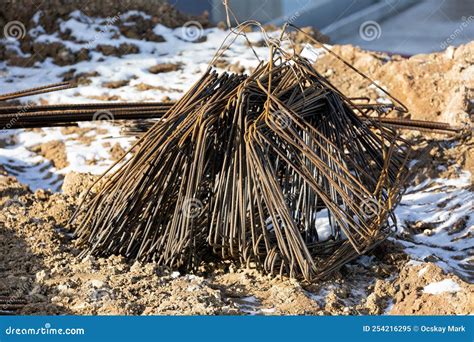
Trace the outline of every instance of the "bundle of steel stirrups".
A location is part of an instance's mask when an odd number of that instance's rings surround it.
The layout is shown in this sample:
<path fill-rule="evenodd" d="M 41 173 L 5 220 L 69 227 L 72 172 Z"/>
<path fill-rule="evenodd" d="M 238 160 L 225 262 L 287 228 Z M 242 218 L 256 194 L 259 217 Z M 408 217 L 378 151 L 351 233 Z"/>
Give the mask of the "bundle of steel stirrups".
<path fill-rule="evenodd" d="M 161 118 L 130 148 L 131 157 L 120 161 L 121 165 L 115 173 L 104 175 L 98 192 L 85 197 L 71 221 L 74 225 L 78 244 L 83 247 L 83 256 L 89 254 L 101 255 L 120 254 L 132 259 L 148 260 L 174 268 L 194 268 L 211 252 L 225 258 L 231 258 L 246 264 L 253 263 L 266 272 L 300 277 L 310 281 L 327 275 L 358 255 L 367 251 L 386 238 L 396 223 L 393 211 L 402 194 L 410 148 L 392 126 L 404 126 L 404 122 L 387 120 L 382 115 L 395 109 L 404 112 L 404 106 L 388 94 L 396 105 L 358 104 L 338 91 L 331 83 L 317 72 L 308 60 L 272 45 L 269 61 L 260 63 L 249 75 L 221 73 L 209 68 L 181 99 L 164 110 L 163 104 L 91 104 L 72 108 L 68 105 L 26 109 L 20 116 L 29 124 L 42 124 L 41 117 L 57 118 L 55 124 L 66 123 L 71 114 L 91 119 L 95 110 L 108 110 L 115 115 Z M 0 115 L 12 114 L 4 108 Z"/>
<path fill-rule="evenodd" d="M 211 69 L 145 133 L 135 145 L 133 154 L 115 173 L 104 179 L 99 191 L 78 210 L 80 217 L 76 231 L 79 245 L 84 247 L 83 254 L 120 254 L 133 259 L 148 260 L 172 267 L 194 268 L 210 250 L 224 258 L 232 258 L 246 264 L 252 262 L 266 272 L 285 274 L 310 280 L 326 275 L 386 238 L 395 219 L 392 213 L 401 196 L 409 148 L 395 131 L 374 120 L 369 127 L 359 116 L 366 115 L 377 107 L 361 109 L 337 90 L 304 59 L 296 54 L 290 57 L 275 48 L 267 63 L 262 63 L 248 76 L 224 73 L 220 74 Z"/>

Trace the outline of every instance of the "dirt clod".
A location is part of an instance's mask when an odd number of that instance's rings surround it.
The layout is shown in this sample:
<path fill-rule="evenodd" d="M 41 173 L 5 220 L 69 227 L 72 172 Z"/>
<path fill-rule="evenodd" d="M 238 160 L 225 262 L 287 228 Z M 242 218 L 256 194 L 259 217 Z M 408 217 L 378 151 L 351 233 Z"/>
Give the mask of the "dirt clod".
<path fill-rule="evenodd" d="M 67 156 L 65 148 L 65 144 L 63 141 L 55 140 L 56 141 L 51 141 L 43 144 L 37 145 L 31 148 L 32 151 L 40 154 L 46 158 L 46 159 L 50 160 L 54 167 L 61 169 L 68 166 L 70 164 L 67 160 Z"/>

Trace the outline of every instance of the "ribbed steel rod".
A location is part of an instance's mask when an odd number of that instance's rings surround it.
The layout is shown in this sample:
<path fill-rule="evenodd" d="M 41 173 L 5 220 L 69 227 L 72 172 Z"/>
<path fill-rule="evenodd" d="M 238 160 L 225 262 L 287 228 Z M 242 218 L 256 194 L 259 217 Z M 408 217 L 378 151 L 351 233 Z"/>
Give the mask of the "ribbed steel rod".
<path fill-rule="evenodd" d="M 96 110 L 116 108 L 141 107 L 152 107 L 169 108 L 175 103 L 171 102 L 109 102 L 105 103 L 98 103 L 64 104 L 40 105 L 27 105 L 9 106 L 0 106 L 0 115 L 5 114 L 25 113 L 34 112 L 48 112 L 53 111 L 74 110 L 85 109 Z"/>
<path fill-rule="evenodd" d="M 12 129 L 26 127 L 49 127 L 53 125 L 60 124 L 66 125 L 69 123 L 84 121 L 92 121 L 95 119 L 94 115 L 99 111 L 104 110 L 111 113 L 114 120 L 135 120 L 142 119 L 159 118 L 165 114 L 174 104 L 174 102 L 134 102 L 130 103 L 115 103 L 67 104 L 36 106 L 30 106 L 20 107 L 16 106 L 0 107 L 0 127 L 4 126 L 4 129 Z M 363 121 L 377 121 L 401 129 L 418 130 L 428 132 L 431 130 L 439 132 L 461 132 L 463 128 L 440 122 L 394 118 L 380 117 L 370 117 L 360 116 Z"/>
<path fill-rule="evenodd" d="M 61 82 L 38 87 L 32 88 L 0 95 L 0 101 L 10 100 L 17 98 L 30 96 L 39 94 L 68 89 L 76 87 L 77 86 L 68 82 Z"/>

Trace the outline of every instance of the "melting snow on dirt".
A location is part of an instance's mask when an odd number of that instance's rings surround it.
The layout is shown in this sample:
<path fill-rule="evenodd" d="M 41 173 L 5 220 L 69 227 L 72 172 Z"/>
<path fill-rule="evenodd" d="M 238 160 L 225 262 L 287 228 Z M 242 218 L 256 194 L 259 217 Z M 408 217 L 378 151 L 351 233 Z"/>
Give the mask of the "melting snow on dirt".
<path fill-rule="evenodd" d="M 163 36 L 166 41 L 158 43 L 127 38 L 120 36 L 117 40 L 118 28 L 112 25 L 103 25 L 103 19 L 90 18 L 77 11 L 59 25 L 62 31 L 70 30 L 75 41 L 60 39 L 59 34 L 47 35 L 39 24 L 33 31 L 37 43 L 59 41 L 75 52 L 85 47 L 91 49 L 91 59 L 74 64 L 75 74 L 97 71 L 98 75 L 88 78 L 91 82 L 79 88 L 31 97 L 27 100 L 37 102 L 41 99 L 50 103 L 81 103 L 99 101 L 98 96 L 112 96 L 124 101 L 160 101 L 165 95 L 174 100 L 178 99 L 201 75 L 229 32 L 214 28 L 204 30 L 203 35 L 207 36 L 206 41 L 199 43 L 187 42 L 182 36 L 182 28 L 172 29 L 157 24 L 153 32 Z M 398 235 L 394 238 L 401 243 L 413 259 L 423 261 L 430 259 L 445 269 L 472 280 L 472 257 L 468 254 L 474 247 L 473 231 L 474 219 L 472 208 L 471 174 L 460 170 L 458 179 L 431 179 L 408 189 L 396 211 L 399 227 Z M 81 123 L 80 127 L 92 128 L 88 135 L 96 138 L 89 145 L 76 139 L 74 135 L 64 135 L 59 128 L 47 128 L 42 131 L 32 130 L 0 131 L 0 140 L 12 140 L 11 144 L 0 148 L 0 164 L 4 166 L 8 173 L 15 176 L 34 190 L 42 188 L 60 191 L 62 176 L 72 171 L 102 174 L 113 162 L 102 144 L 106 142 L 113 144 L 117 143 L 126 150 L 131 144 L 132 138 L 121 136 L 119 127 L 111 122 Z M 71 70 L 71 66 L 57 66 L 49 58 L 41 63 L 37 62 L 32 68 L 7 67 L 4 61 L 0 61 L 0 70 L 3 76 L 0 80 L 0 92 L 13 91 L 63 80 L 63 74 Z M 32 146 L 53 140 L 64 140 L 69 166 L 58 171 L 48 160 L 30 150 Z M 237 63 L 246 69 L 259 64 L 253 52 L 248 48 L 245 39 L 236 41 L 224 56 L 228 64 Z M 93 50 L 99 43 L 116 46 L 122 43 L 134 44 L 140 49 L 140 53 L 121 56 L 105 56 L 101 53 Z M 422 232 L 406 238 L 409 224 L 420 221 L 433 226 L 428 235 Z M 177 63 L 181 66 L 178 70 L 156 75 L 147 70 L 158 63 Z M 114 89 L 103 87 L 103 81 L 127 81 L 128 85 Z M 318 58 L 322 51 L 306 48 L 305 52 L 311 60 Z M 263 60 L 267 54 L 267 47 L 255 47 L 256 52 Z M 255 42 L 262 39 L 261 33 L 249 33 L 250 39 Z M 136 86 L 144 82 L 151 86 L 149 90 L 141 91 Z M 433 287 L 426 286 L 425 291 L 436 291 L 451 283 Z M 18 42 L 5 42 L 11 47 L 19 50 Z M 100 161 L 90 164 L 91 159 Z"/>
<path fill-rule="evenodd" d="M 424 287 L 423 292 L 427 294 L 433 294 L 435 295 L 448 292 L 451 293 L 456 292 L 460 290 L 460 286 L 457 283 L 450 279 L 445 279 L 439 282 L 431 283 L 428 285 Z"/>
<path fill-rule="evenodd" d="M 466 171 L 460 171 L 458 179 L 429 179 L 416 186 L 409 188 L 395 211 L 399 226 L 397 240 L 405 246 L 407 251 L 414 259 L 422 261 L 433 261 L 447 271 L 451 271 L 465 279 L 472 281 L 473 277 L 472 263 L 473 259 L 471 253 L 474 247 L 474 241 L 471 237 L 474 233 L 473 196 L 471 189 L 471 174 Z M 418 222 L 430 228 L 413 235 L 407 239 L 408 226 Z"/>

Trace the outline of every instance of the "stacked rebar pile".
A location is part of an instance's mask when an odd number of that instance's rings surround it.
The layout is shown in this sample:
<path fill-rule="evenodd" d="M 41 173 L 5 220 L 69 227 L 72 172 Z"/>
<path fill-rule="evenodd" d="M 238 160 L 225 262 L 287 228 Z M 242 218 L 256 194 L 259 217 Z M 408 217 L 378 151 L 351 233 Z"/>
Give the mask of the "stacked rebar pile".
<path fill-rule="evenodd" d="M 394 128 L 406 128 L 458 131 L 447 124 L 395 119 L 384 116 L 394 110 L 405 111 L 405 107 L 392 97 L 393 105 L 370 104 L 347 98 L 314 69 L 310 62 L 296 53 L 288 54 L 271 42 L 271 54 L 267 63 L 261 62 L 250 75 L 219 73 L 211 67 L 177 103 L 125 103 L 0 107 L 0 125 L 7 128 L 65 125 L 84 120 L 100 120 L 103 113 L 115 120 L 160 119 L 152 125 L 148 122 L 132 125 L 133 132 L 142 135 L 129 151 L 130 159 L 122 158 L 119 170 L 101 179 L 100 191 L 85 198 L 73 219 L 78 244 L 84 248 L 82 254 L 106 255 L 119 254 L 131 259 L 153 261 L 170 267 L 191 269 L 199 265 L 202 259 L 211 254 L 248 264 L 252 263 L 267 272 L 303 278 L 309 281 L 325 276 L 348 261 L 372 248 L 387 237 L 396 223 L 393 211 L 402 194 L 410 148 Z M 69 88 L 66 83 L 3 95 L 2 100 Z"/>
<path fill-rule="evenodd" d="M 99 192 L 80 210 L 81 220 L 77 229 L 78 243 L 85 247 L 83 254 L 120 254 L 130 258 L 153 261 L 172 267 L 194 268 L 210 250 L 224 258 L 233 258 L 243 263 L 253 262 L 268 273 L 282 273 L 311 280 L 327 274 L 384 239 L 390 233 L 389 220 L 401 194 L 408 148 L 393 130 L 374 121 L 367 125 L 359 116 L 377 108 L 357 107 L 317 72 L 308 61 L 296 55 L 284 59 L 276 50 L 268 63 L 261 64 L 248 76 L 215 72 L 210 69 L 137 143 L 132 157 L 107 179 Z"/>

